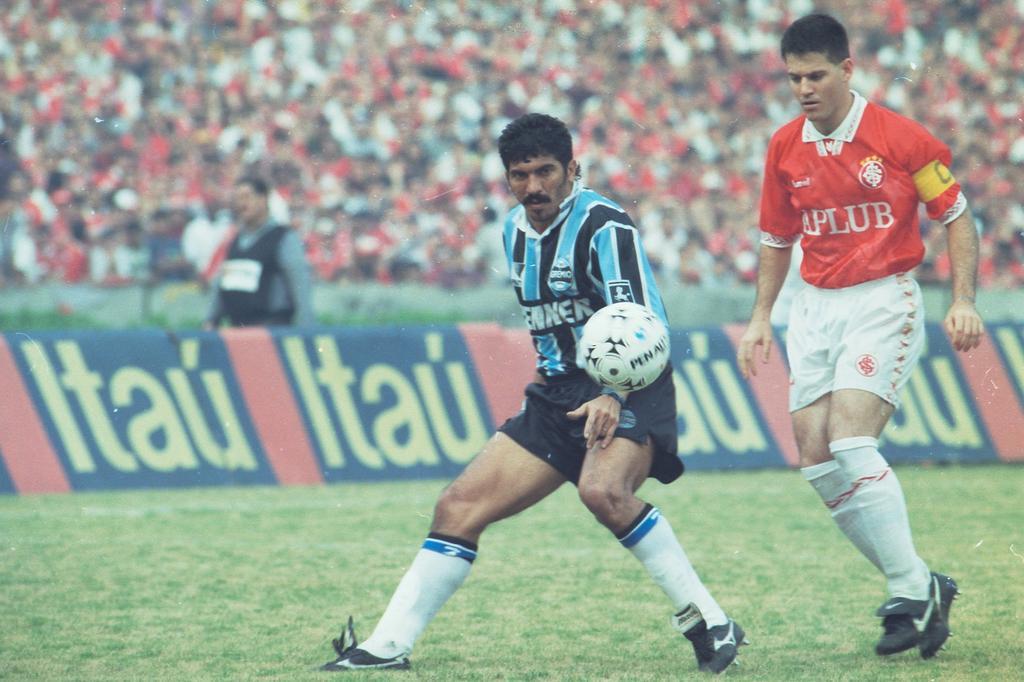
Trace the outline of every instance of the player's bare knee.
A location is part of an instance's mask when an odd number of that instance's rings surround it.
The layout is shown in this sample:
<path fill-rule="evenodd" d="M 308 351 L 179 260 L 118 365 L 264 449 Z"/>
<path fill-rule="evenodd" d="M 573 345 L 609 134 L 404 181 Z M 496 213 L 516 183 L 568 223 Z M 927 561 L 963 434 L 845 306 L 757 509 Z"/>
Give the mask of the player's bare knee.
<path fill-rule="evenodd" d="M 620 526 L 633 497 L 632 493 L 622 486 L 617 484 L 609 485 L 602 481 L 589 481 L 581 480 L 578 487 L 578 494 L 583 503 L 599 522 L 608 527 L 615 527 Z"/>
<path fill-rule="evenodd" d="M 467 537 L 479 535 L 487 525 L 485 510 L 481 506 L 480 501 L 474 496 L 468 495 L 459 487 L 455 485 L 450 485 L 442 493 L 435 504 L 432 528 L 434 532 L 442 532 L 459 537 Z"/>
<path fill-rule="evenodd" d="M 811 406 L 794 414 L 793 419 L 794 436 L 797 444 L 800 466 L 804 467 L 816 465 L 832 458 L 827 445 L 829 441 L 827 430 L 828 417 L 827 402 L 820 400 Z"/>
<path fill-rule="evenodd" d="M 822 463 L 833 458 L 829 450 L 827 442 L 822 441 L 818 441 L 813 443 L 808 442 L 803 444 L 798 443 L 799 467 L 807 467 Z"/>

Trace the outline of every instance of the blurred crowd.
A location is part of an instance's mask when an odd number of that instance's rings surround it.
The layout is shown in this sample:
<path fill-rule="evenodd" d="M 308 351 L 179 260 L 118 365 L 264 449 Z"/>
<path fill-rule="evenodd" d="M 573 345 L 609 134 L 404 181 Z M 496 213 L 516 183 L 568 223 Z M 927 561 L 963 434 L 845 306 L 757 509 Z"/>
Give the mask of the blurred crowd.
<path fill-rule="evenodd" d="M 749 0 L 609 0 L 494 3 L 483 0 L 7 0 L 0 24 L 0 285 L 47 281 L 119 283 L 209 279 L 232 227 L 229 193 L 235 178 L 254 170 L 271 180 L 273 214 L 300 232 L 317 275 L 323 281 L 422 282 L 454 289 L 502 279 L 500 234 L 495 225 L 511 203 L 494 140 L 507 121 L 530 110 L 562 117 L 573 129 L 586 183 L 619 200 L 640 224 L 654 265 L 663 279 L 719 287 L 752 281 L 756 265 L 758 196 L 764 153 L 770 133 L 797 113 L 778 57 L 778 39 L 788 22 L 813 10 L 831 11 L 849 27 L 856 68 L 854 87 L 867 97 L 921 121 L 953 149 L 954 165 L 982 231 L 981 285 L 1004 288 L 1024 285 L 1024 84 L 1024 0 L 876 0 L 871 3 Z M 923 220 L 928 252 L 918 277 L 927 282 L 948 279 L 943 228 Z"/>

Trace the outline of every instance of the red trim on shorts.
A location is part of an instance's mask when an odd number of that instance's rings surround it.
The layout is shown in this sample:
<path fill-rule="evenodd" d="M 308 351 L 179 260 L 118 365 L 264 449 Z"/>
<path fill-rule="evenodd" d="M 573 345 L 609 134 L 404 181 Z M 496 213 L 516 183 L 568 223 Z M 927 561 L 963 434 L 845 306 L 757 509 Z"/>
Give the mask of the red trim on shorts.
<path fill-rule="evenodd" d="M 58 493 L 69 492 L 71 488 L 62 464 L 50 441 L 5 338 L 0 334 L 0 376 L 5 377 L 0 395 L 0 455 L 17 493 Z"/>
<path fill-rule="evenodd" d="M 788 406 L 788 399 L 780 399 L 780 396 L 788 396 L 790 389 L 790 375 L 779 350 L 779 344 L 775 343 L 776 351 L 770 354 L 767 365 L 756 359 L 758 375 L 748 382 L 755 399 L 782 457 L 790 467 L 799 467 L 799 456 Z M 739 324 L 729 324 L 722 327 L 736 350 L 746 328 Z"/>
<path fill-rule="evenodd" d="M 508 330 L 495 323 L 466 323 L 457 325 L 471 357 L 473 366 L 482 386 L 493 424 L 497 427 L 520 411 L 523 401 L 523 388 L 534 379 L 536 372 L 536 355 L 529 332 L 525 330 Z"/>
<path fill-rule="evenodd" d="M 909 307 L 906 317 L 908 321 L 903 324 L 900 330 L 899 346 L 895 351 L 895 360 L 890 377 L 890 391 L 882 398 L 894 406 L 899 406 L 899 387 L 905 384 L 909 377 L 904 378 L 903 374 L 907 367 L 907 356 L 906 351 L 910 345 L 910 338 L 914 331 L 913 322 L 917 317 L 917 306 L 914 300 L 914 281 L 903 272 L 896 276 L 896 283 L 902 290 L 903 295 Z M 926 329 L 922 326 L 919 333 L 923 335 L 926 334 Z"/>
<path fill-rule="evenodd" d="M 967 354 L 954 352 L 978 409 L 980 418 L 985 425 L 998 457 L 1005 461 L 1024 461 L 1024 410 L 1000 356 L 992 340 L 986 335 L 981 338 L 980 346 Z"/>
<path fill-rule="evenodd" d="M 264 327 L 249 327 L 226 330 L 220 333 L 231 361 L 243 398 L 253 422 L 270 466 L 278 482 L 284 485 L 297 485 L 323 483 L 323 477 L 301 417 L 300 411 L 272 336 Z"/>

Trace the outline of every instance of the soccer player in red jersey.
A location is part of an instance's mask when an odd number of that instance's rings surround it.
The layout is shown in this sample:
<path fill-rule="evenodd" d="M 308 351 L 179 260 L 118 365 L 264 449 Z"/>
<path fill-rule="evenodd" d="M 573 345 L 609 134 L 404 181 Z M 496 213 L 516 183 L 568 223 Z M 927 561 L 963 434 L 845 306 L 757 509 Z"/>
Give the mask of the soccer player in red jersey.
<path fill-rule="evenodd" d="M 817 14 L 798 19 L 782 35 L 781 50 L 789 82 L 803 113 L 774 134 L 767 150 L 760 214 L 762 235 L 756 297 L 751 319 L 738 347 L 738 363 L 745 378 L 756 374 L 756 356 L 766 362 L 772 343 L 771 310 L 784 280 L 794 243 L 800 239 L 804 255 L 800 273 L 807 284 L 792 302 L 786 347 L 792 377 L 789 403 L 803 474 L 822 498 L 840 529 L 886 578 L 889 598 L 878 611 L 885 629 L 875 651 L 884 656 L 917 647 L 924 658 L 932 658 L 948 637 L 948 611 L 958 589 L 952 578 L 931 571 L 915 550 L 901 486 L 878 449 L 878 437 L 898 404 L 898 394 L 920 356 L 925 339 L 921 290 L 908 273 L 922 261 L 924 250 L 918 222 L 919 201 L 925 204 L 929 217 L 945 224 L 952 270 L 953 301 L 943 323 L 957 351 L 969 351 L 979 344 L 984 327 L 974 304 L 979 239 L 963 193 L 952 173 L 950 149 L 917 123 L 873 103 L 848 88 L 853 71 L 845 27 L 831 16 Z"/>

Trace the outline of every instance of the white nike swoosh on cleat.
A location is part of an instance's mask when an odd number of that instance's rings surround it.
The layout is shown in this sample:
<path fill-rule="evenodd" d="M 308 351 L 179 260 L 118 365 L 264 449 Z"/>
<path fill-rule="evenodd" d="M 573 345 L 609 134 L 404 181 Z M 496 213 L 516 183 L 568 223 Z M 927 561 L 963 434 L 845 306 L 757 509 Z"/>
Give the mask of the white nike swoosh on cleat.
<path fill-rule="evenodd" d="M 924 631 L 937 604 L 941 599 L 941 593 L 939 589 L 937 579 L 933 579 L 933 589 L 929 596 L 927 607 L 923 615 L 920 619 L 915 618 L 914 621 L 915 626 L 920 633 Z"/>
<path fill-rule="evenodd" d="M 716 652 L 722 647 L 730 644 L 735 646 L 736 642 L 734 632 L 734 624 L 731 620 L 729 623 L 729 629 L 726 637 L 722 639 L 714 638 L 714 648 Z"/>

